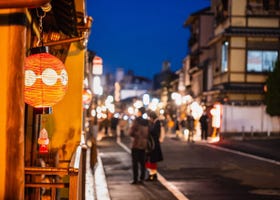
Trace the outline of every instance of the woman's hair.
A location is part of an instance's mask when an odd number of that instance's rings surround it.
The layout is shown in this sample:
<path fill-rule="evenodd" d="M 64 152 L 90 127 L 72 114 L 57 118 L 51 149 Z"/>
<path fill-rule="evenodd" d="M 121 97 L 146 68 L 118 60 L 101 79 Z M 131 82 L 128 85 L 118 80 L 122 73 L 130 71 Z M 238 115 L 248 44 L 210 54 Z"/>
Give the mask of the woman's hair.
<path fill-rule="evenodd" d="M 141 107 L 137 110 L 142 114 L 144 114 L 146 111 L 145 107 Z"/>
<path fill-rule="evenodd" d="M 157 118 L 157 114 L 153 111 L 152 110 L 149 114 L 150 118 L 155 119 Z"/>

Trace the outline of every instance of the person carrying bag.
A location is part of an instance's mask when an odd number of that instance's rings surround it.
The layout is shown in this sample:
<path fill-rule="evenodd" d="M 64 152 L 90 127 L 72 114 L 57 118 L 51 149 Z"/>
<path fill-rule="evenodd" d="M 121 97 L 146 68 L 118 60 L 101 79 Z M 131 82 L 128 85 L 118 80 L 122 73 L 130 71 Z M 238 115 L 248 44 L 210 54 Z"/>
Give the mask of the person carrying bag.
<path fill-rule="evenodd" d="M 149 174 L 147 179 L 145 180 L 148 181 L 156 181 L 157 179 L 157 163 L 163 160 L 163 156 L 162 154 L 161 147 L 159 139 L 161 134 L 161 123 L 157 116 L 155 112 L 151 111 L 149 115 L 150 118 L 149 131 L 150 136 L 153 138 L 154 146 L 154 148 L 148 152 L 147 151 L 146 160 L 146 167 L 148 171 Z"/>

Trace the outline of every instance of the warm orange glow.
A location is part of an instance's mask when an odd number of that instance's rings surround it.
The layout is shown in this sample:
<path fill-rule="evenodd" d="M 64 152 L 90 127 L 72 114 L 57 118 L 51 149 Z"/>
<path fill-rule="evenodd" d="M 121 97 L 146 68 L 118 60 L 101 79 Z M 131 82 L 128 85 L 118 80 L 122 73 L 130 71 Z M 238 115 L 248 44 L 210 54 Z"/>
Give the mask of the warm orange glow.
<path fill-rule="evenodd" d="M 25 59 L 25 63 L 24 67 L 25 73 L 25 78 L 24 99 L 26 103 L 34 107 L 51 107 L 62 99 L 65 94 L 67 88 L 68 80 L 68 76 L 63 63 L 59 59 L 52 55 L 47 53 L 39 53 L 31 55 Z"/>
<path fill-rule="evenodd" d="M 210 112 L 212 116 L 212 127 L 219 128 L 220 128 L 221 122 L 221 105 L 217 104 L 215 104 L 213 108 L 212 108 Z"/>
<path fill-rule="evenodd" d="M 88 89 L 84 89 L 83 94 L 83 104 L 86 105 L 90 104 L 90 103 L 92 99 L 92 92 Z"/>
<path fill-rule="evenodd" d="M 209 137 L 208 139 L 208 143 L 216 143 L 220 141 L 220 137 L 218 136 L 214 136 L 216 137 Z"/>

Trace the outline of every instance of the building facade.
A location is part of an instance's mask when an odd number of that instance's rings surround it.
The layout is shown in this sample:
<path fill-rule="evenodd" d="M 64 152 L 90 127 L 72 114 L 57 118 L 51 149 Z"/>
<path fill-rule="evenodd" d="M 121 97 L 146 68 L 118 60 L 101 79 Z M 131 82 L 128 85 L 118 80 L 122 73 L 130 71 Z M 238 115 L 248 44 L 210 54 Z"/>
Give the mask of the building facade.
<path fill-rule="evenodd" d="M 280 18 L 279 1 L 275 0 L 266 1 L 252 0 L 212 0 L 210 8 L 207 8 L 191 15 L 185 23 L 191 28 L 191 36 L 189 41 L 190 53 L 190 67 L 189 71 L 191 78 L 191 86 L 194 98 L 196 98 L 202 103 L 210 107 L 218 103 L 222 105 L 221 119 L 222 123 L 220 129 L 221 132 L 273 132 L 279 130 L 274 119 L 267 115 L 263 104 L 264 100 L 264 86 L 269 73 L 273 70 L 276 61 L 279 61 L 279 55 L 280 43 L 279 39 L 280 33 Z M 258 117 L 247 115 L 247 113 L 254 112 L 259 113 Z M 239 112 L 243 112 L 243 116 L 238 115 Z"/>
<path fill-rule="evenodd" d="M 60 0 L 52 1 L 47 0 L 17 1 L 0 1 L 0 16 L 1 54 L 4 58 L 0 61 L 4 79 L 0 84 L 1 92 L 0 119 L 1 144 L 0 183 L 0 199 L 41 199 L 44 195 L 53 199 L 63 198 L 76 199 L 82 199 L 82 184 L 76 180 L 81 179 L 82 164 L 75 168 L 71 162 L 73 155 L 80 156 L 81 152 L 79 147 L 83 137 L 82 97 L 86 48 L 92 20 L 86 13 L 85 2 L 72 0 L 64 1 Z M 62 100 L 52 107 L 52 113 L 48 113 L 24 103 L 24 93 L 26 73 L 24 67 L 26 58 L 30 55 L 31 49 L 43 46 L 48 48 L 50 53 L 63 63 L 68 74 L 68 89 Z M 48 132 L 47 146 L 44 153 L 40 152 L 40 145 L 38 141 L 43 128 Z M 63 79 L 62 74 L 56 74 L 55 84 Z M 40 74 L 34 74 L 35 80 L 47 78 Z M 47 174 L 56 177 L 49 182 Z M 48 186 L 48 192 L 43 193 L 46 182 Z M 64 183 L 70 184 L 64 187 Z M 51 62 L 49 68 L 53 67 Z M 45 72 L 53 71 L 49 69 Z"/>
<path fill-rule="evenodd" d="M 213 70 L 213 83 L 212 90 L 218 90 L 220 93 L 210 94 L 205 93 L 208 102 L 212 102 L 217 99 L 231 103 L 238 104 L 260 104 L 263 102 L 264 86 L 268 72 L 272 71 L 275 63 L 279 58 L 279 37 L 280 33 L 279 28 L 280 24 L 279 15 L 280 17 L 279 1 L 258 1 L 244 0 L 232 1 L 212 1 L 211 9 L 214 14 L 214 34 L 208 44 L 211 50 L 212 57 L 210 57 L 210 62 L 208 66 Z"/>

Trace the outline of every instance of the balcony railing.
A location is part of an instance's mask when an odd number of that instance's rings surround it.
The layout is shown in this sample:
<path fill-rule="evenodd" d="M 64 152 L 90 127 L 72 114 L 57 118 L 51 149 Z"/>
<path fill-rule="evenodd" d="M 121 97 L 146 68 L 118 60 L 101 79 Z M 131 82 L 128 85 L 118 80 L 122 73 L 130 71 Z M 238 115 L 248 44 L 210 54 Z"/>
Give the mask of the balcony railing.
<path fill-rule="evenodd" d="M 31 199 L 41 199 L 41 194 L 40 190 L 43 188 L 46 189 L 50 189 L 50 193 L 47 199 L 55 200 L 59 199 L 57 193 L 57 189 L 68 188 L 69 193 L 68 194 L 68 200 L 81 200 L 85 199 L 85 177 L 86 155 L 86 150 L 87 150 L 85 145 L 81 145 L 77 147 L 77 148 L 70 161 L 68 168 L 48 167 L 25 167 L 25 175 L 26 179 L 25 188 L 34 188 L 36 192 L 32 195 Z M 69 176 L 69 183 L 60 181 L 60 177 Z M 41 177 L 44 176 L 48 177 L 49 182 L 44 182 Z"/>
<path fill-rule="evenodd" d="M 280 15 L 280 11 L 279 8 L 271 7 L 264 8 L 262 4 L 258 4 L 254 5 L 248 5 L 246 11 L 247 15 L 250 16 L 278 16 Z"/>

